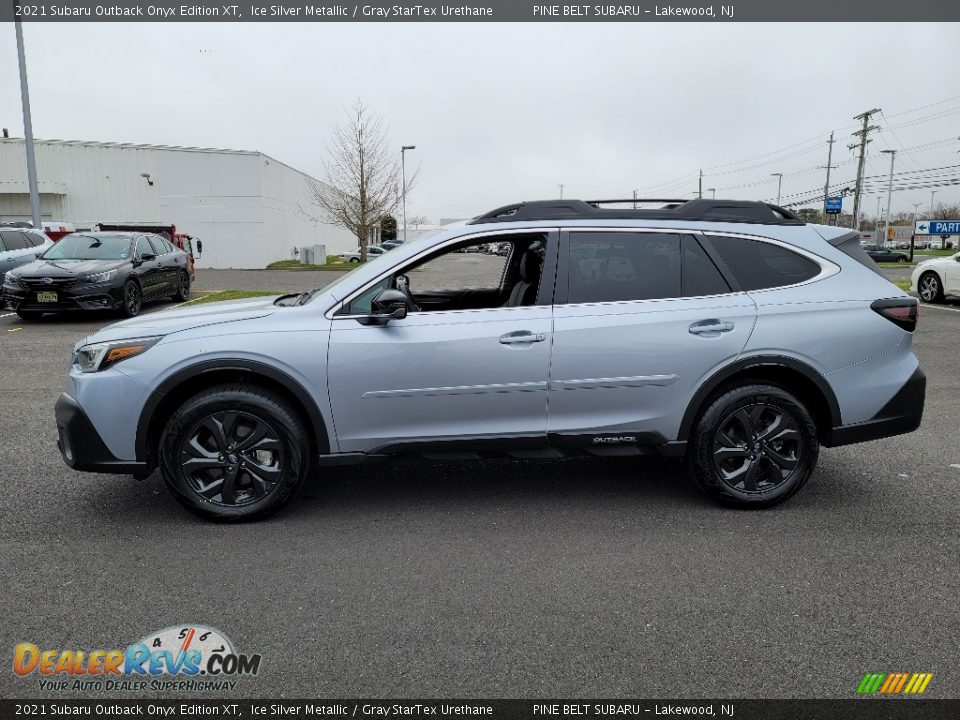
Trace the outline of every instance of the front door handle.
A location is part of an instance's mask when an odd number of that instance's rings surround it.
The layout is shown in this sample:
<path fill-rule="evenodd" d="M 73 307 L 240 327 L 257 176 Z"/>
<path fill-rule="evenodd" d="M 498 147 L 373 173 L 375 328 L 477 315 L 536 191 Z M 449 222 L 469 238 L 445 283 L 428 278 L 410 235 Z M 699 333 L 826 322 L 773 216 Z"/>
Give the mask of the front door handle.
<path fill-rule="evenodd" d="M 525 344 L 544 341 L 547 336 L 543 333 L 533 333 L 529 331 L 516 331 L 500 336 L 499 341 L 502 344 L 512 345 L 515 344 Z"/>
<path fill-rule="evenodd" d="M 716 335 L 734 330 L 735 325 L 731 322 L 722 322 L 712 319 L 698 322 L 690 325 L 688 329 L 691 334 L 704 335 L 712 334 Z"/>

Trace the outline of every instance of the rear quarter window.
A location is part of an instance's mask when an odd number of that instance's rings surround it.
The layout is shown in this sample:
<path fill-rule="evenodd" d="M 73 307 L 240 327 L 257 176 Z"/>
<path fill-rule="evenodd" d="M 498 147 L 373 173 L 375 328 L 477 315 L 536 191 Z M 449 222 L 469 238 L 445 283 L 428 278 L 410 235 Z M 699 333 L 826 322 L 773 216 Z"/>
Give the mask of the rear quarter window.
<path fill-rule="evenodd" d="M 874 248 L 871 246 L 865 246 L 860 244 L 859 237 L 855 232 L 839 238 L 831 243 L 845 254 L 882 277 L 886 277 L 876 263 L 865 250 Z"/>
<path fill-rule="evenodd" d="M 714 235 L 709 235 L 709 242 L 741 286 L 743 290 L 749 291 L 788 286 L 804 282 L 817 276 L 822 271 L 818 264 L 797 253 L 783 247 L 771 243 L 743 238 Z"/>

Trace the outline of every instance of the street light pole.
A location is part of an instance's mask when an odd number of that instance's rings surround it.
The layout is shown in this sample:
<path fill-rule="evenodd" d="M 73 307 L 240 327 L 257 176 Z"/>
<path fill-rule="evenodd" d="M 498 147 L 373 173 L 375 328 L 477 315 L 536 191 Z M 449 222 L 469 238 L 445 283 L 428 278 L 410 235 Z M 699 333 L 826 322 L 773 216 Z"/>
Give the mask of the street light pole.
<path fill-rule="evenodd" d="M 935 194 L 939 191 L 935 190 L 931 190 L 930 212 L 930 219 L 933 219 L 934 209 L 934 198 Z"/>
<path fill-rule="evenodd" d="M 886 212 L 884 238 L 884 243 L 888 242 L 889 236 L 890 219 L 891 209 L 892 183 L 895 157 L 897 150 L 883 150 L 882 153 L 890 155 L 890 172 L 888 182 L 888 195 Z"/>
<path fill-rule="evenodd" d="M 405 152 L 408 150 L 413 150 L 417 146 L 411 145 L 404 145 L 401 149 L 402 179 L 402 203 L 403 225 L 403 240 L 405 244 L 407 237 L 406 200 L 405 162 Z"/>
<path fill-rule="evenodd" d="M 778 185 L 777 202 L 778 207 L 781 201 L 781 195 L 782 181 L 783 173 L 771 173 L 771 176 L 775 176 L 778 177 Z"/>
<path fill-rule="evenodd" d="M 40 202 L 37 179 L 32 124 L 23 37 L 21 21 L 15 16 L 15 31 L 18 55 L 25 143 L 27 166 L 28 182 L 30 197 L 32 224 L 34 228 L 42 229 L 40 210 Z M 14 13 L 19 5 L 18 0 L 14 1 Z"/>
<path fill-rule="evenodd" d="M 566 184 L 558 184 L 559 189 L 560 193 L 559 199 L 563 199 L 563 192 L 565 185 Z"/>
<path fill-rule="evenodd" d="M 707 190 L 712 193 L 712 199 L 715 199 L 716 195 L 716 188 L 708 188 Z"/>

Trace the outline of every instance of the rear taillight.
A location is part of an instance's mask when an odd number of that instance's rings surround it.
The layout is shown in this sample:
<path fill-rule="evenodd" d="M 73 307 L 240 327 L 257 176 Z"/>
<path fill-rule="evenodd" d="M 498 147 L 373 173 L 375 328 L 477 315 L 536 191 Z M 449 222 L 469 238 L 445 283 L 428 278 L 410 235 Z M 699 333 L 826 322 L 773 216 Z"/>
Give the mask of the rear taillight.
<path fill-rule="evenodd" d="M 896 299 L 886 299 L 874 301 L 871 305 L 871 309 L 910 333 L 915 330 L 918 322 L 918 302 L 912 298 L 898 298 Z"/>

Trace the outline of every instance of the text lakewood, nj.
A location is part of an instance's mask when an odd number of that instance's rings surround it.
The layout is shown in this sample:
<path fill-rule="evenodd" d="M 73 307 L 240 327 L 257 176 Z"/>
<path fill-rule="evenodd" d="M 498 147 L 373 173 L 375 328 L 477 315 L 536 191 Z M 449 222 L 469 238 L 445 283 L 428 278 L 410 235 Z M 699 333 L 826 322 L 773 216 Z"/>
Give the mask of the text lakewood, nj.
<path fill-rule="evenodd" d="M 719 17 L 732 18 L 734 13 L 734 5 L 707 5 L 703 6 L 669 5 L 655 5 L 651 6 L 606 4 L 602 5 L 537 5 L 533 6 L 533 16 L 538 17 L 642 17 L 646 16 L 661 17 L 705 17 L 714 18 Z"/>

